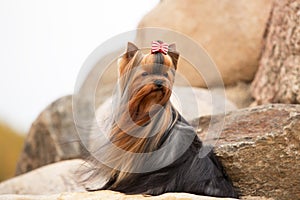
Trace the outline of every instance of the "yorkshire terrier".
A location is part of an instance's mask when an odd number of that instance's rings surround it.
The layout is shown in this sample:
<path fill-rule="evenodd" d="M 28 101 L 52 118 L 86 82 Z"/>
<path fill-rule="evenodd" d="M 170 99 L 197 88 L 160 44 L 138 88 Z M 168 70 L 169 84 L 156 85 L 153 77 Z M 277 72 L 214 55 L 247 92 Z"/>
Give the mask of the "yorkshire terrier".
<path fill-rule="evenodd" d="M 129 194 L 159 195 L 168 192 L 185 192 L 202 195 L 221 197 L 239 197 L 219 161 L 211 150 L 202 144 L 195 131 L 171 104 L 170 99 L 179 57 L 175 44 L 168 45 L 161 41 L 153 41 L 150 54 L 144 54 L 134 43 L 128 43 L 127 50 L 119 60 L 119 77 L 117 93 L 113 111 L 110 118 L 105 135 L 106 139 L 95 140 L 93 156 L 89 163 L 93 166 L 86 181 L 96 182 L 100 179 L 104 180 L 103 184 L 97 184 L 87 189 L 91 191 L 108 189 Z"/>

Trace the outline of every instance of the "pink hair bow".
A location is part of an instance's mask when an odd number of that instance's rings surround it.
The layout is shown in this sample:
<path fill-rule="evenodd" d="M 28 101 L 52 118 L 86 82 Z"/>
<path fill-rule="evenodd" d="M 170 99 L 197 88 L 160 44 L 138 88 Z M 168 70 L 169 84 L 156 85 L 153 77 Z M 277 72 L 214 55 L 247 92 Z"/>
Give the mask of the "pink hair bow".
<path fill-rule="evenodd" d="M 154 53 L 161 52 L 159 53 L 167 54 L 169 47 L 170 46 L 166 43 L 157 41 L 152 41 L 151 53 L 153 54 Z"/>

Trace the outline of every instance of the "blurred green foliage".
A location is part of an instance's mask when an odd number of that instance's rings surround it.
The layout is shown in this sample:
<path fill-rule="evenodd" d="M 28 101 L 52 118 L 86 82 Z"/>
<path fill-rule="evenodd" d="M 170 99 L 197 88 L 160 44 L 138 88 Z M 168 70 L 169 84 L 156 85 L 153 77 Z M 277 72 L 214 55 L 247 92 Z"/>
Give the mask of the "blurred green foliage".
<path fill-rule="evenodd" d="M 24 136 L 23 136 L 19 134 L 15 131 L 10 128 L 6 125 L 2 123 L 0 123 L 0 182 L 4 180 L 14 176 L 17 161 L 20 155 L 23 145 L 24 140 Z"/>

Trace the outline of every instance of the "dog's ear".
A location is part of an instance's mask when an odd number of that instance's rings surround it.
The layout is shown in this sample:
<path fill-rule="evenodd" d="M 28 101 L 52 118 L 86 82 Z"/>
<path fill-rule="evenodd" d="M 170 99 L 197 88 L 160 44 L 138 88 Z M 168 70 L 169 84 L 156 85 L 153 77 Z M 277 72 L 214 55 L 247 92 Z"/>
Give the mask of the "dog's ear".
<path fill-rule="evenodd" d="M 179 57 L 179 52 L 176 51 L 176 45 L 177 44 L 173 43 L 169 45 L 169 49 L 168 54 L 171 58 L 174 66 L 175 68 L 176 69 L 177 69 L 177 65 Z"/>
<path fill-rule="evenodd" d="M 169 51 L 176 51 L 176 45 L 177 44 L 173 43 L 169 45 Z"/>
<path fill-rule="evenodd" d="M 118 59 L 119 73 L 120 75 L 123 74 L 131 68 L 133 66 L 127 66 L 130 61 L 132 60 L 136 53 L 139 53 L 139 48 L 134 44 L 130 42 L 128 42 L 126 51 L 121 58 Z"/>
<path fill-rule="evenodd" d="M 126 53 L 125 53 L 127 57 L 128 60 L 129 58 L 129 60 L 133 58 L 135 54 L 139 49 L 136 45 L 130 42 L 128 42 L 127 47 Z"/>

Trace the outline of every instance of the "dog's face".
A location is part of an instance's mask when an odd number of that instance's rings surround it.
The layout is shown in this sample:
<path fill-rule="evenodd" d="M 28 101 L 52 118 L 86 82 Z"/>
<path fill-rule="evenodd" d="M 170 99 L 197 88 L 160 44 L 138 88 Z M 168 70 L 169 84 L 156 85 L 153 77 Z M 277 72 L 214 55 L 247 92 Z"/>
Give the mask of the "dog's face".
<path fill-rule="evenodd" d="M 120 83 L 123 93 L 127 93 L 128 97 L 129 109 L 132 119 L 144 117 L 150 113 L 155 111 L 155 105 L 159 105 L 164 106 L 169 101 L 175 77 L 175 73 L 177 66 L 177 62 L 179 55 L 175 49 L 175 45 L 169 45 L 169 51 L 166 55 L 162 53 L 144 54 L 132 43 L 128 43 L 127 51 L 119 61 L 119 67 Z"/>

